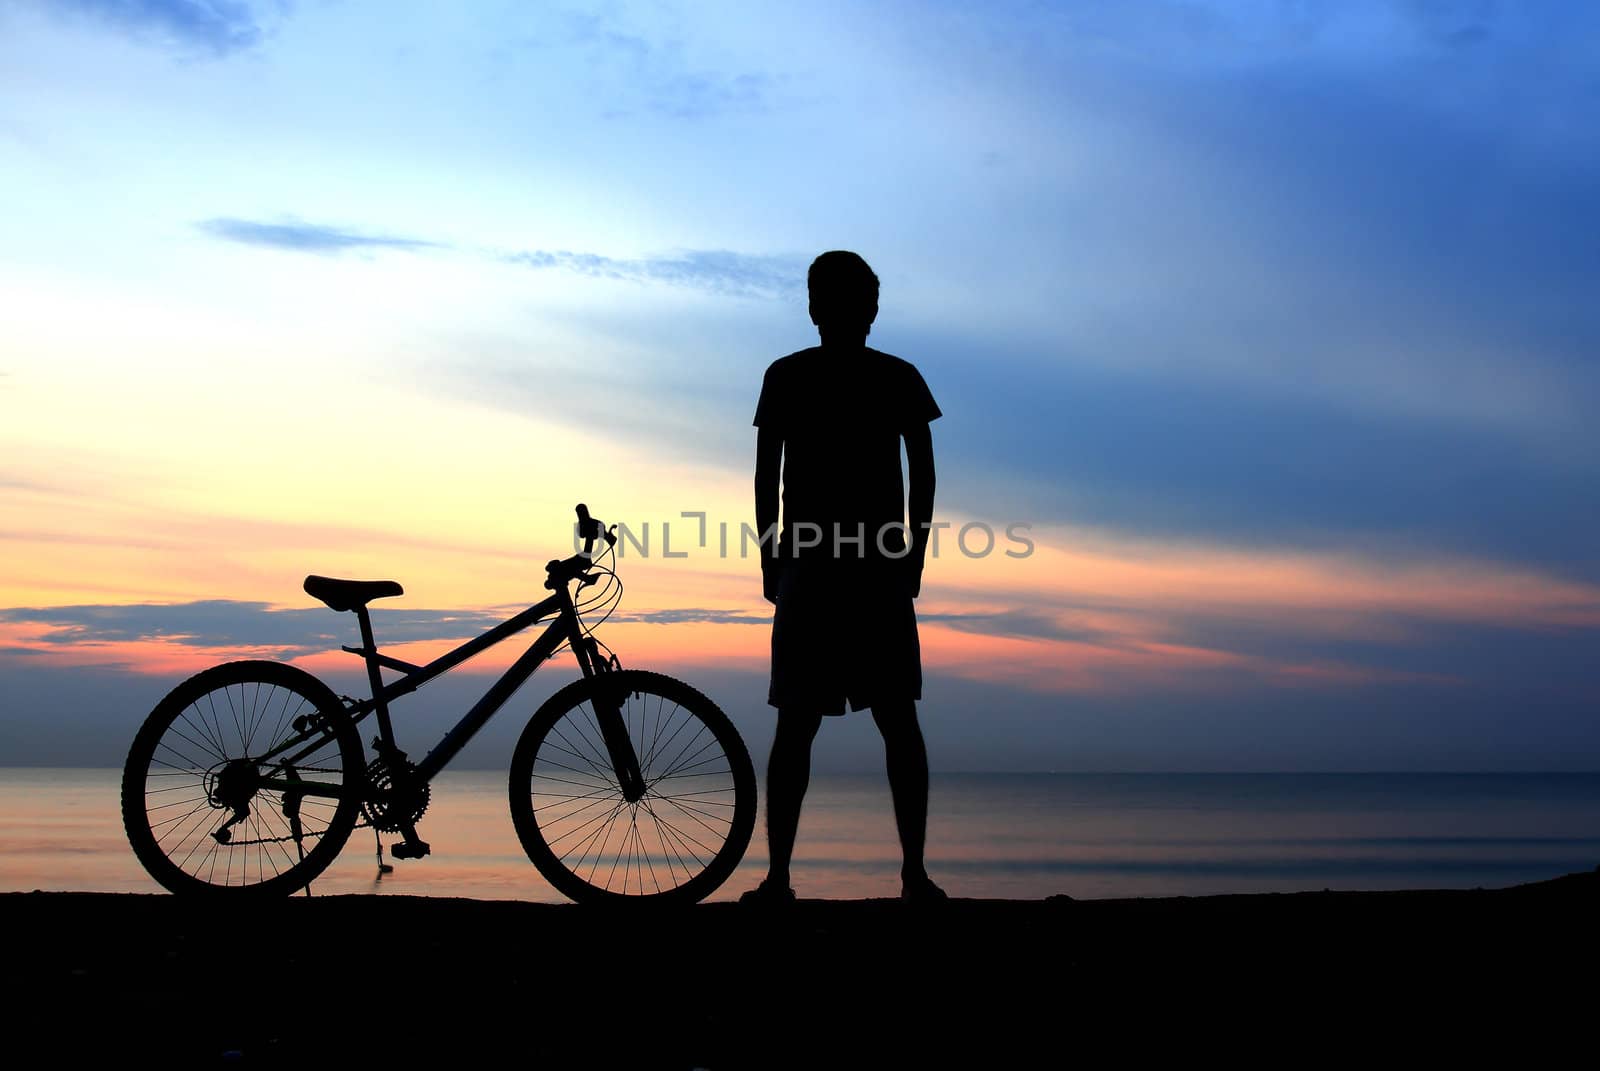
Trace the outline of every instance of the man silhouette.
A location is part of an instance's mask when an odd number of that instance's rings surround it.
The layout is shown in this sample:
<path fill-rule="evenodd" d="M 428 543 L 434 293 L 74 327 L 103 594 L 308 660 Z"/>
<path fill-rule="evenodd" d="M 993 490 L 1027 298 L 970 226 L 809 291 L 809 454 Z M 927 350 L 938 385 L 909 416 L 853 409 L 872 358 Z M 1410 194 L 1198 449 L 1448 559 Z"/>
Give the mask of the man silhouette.
<path fill-rule="evenodd" d="M 792 902 L 789 869 L 803 799 L 808 786 L 812 743 L 824 717 L 869 707 L 882 737 L 903 859 L 902 898 L 921 901 L 947 898 L 923 868 L 929 769 L 915 704 L 921 696 L 920 650 L 913 600 L 919 594 L 932 517 L 935 479 L 930 422 L 942 414 L 920 374 L 911 363 L 865 346 L 878 310 L 879 280 L 864 260 L 852 252 L 832 251 L 817 257 L 807 273 L 811 315 L 822 344 L 779 358 L 766 371 L 754 421 L 758 429 L 755 487 L 757 525 L 763 536 L 763 592 L 775 605 L 769 702 L 779 710 L 767 777 L 768 877 L 743 902 Z M 899 450 L 903 437 L 909 466 L 909 543 Z M 777 541 L 770 539 L 779 519 L 780 462 L 782 467 L 782 529 Z"/>

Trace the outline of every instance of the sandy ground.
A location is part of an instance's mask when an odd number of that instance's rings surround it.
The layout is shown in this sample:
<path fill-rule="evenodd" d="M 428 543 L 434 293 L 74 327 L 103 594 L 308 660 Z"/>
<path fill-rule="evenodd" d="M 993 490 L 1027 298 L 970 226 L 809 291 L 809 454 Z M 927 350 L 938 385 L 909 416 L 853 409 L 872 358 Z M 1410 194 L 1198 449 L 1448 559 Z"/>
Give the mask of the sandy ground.
<path fill-rule="evenodd" d="M 0 894 L 6 949 L 5 998 L 10 1066 L 192 1066 L 701 1067 L 1144 1066 L 1152 1062 L 1305 1065 L 1493 1061 L 1515 1067 L 1591 1057 L 1600 988 L 1600 873 L 1501 890 L 1294 894 L 1135 900 L 957 901 L 933 910 L 887 901 L 803 901 L 788 910 L 762 912 L 730 903 L 647 911 L 450 899 L 344 896 L 215 907 L 166 896 L 45 893 Z"/>

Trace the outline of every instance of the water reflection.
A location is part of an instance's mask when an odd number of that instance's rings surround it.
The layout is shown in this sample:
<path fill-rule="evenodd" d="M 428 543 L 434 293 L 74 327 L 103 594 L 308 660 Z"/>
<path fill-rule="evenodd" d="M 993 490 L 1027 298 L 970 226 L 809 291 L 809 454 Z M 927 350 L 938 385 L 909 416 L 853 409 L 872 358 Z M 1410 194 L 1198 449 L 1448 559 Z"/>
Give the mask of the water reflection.
<path fill-rule="evenodd" d="M 998 898 L 1145 896 L 1322 889 L 1503 886 L 1592 868 L 1600 852 L 1600 775 L 936 775 L 929 838 L 930 869 L 953 895 Z M 358 829 L 340 857 L 314 885 L 315 894 L 377 893 L 561 902 L 521 851 L 507 809 L 505 775 L 492 770 L 442 774 L 421 829 L 436 851 L 426 860 L 401 862 L 379 881 L 371 830 Z M 117 770 L 0 770 L 0 889 L 159 892 L 127 846 L 120 822 Z M 831 898 L 893 897 L 899 893 L 899 851 L 883 778 L 818 776 L 807 799 L 793 879 L 800 896 Z M 766 872 L 759 835 L 739 870 L 713 899 L 732 899 Z"/>

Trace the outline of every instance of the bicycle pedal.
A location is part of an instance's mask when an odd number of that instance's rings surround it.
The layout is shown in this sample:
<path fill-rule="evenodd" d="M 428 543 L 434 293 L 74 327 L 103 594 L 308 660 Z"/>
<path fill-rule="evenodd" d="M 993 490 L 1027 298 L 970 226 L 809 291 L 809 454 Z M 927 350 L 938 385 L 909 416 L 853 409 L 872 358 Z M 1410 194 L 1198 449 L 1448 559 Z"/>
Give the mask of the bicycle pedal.
<path fill-rule="evenodd" d="M 395 843 L 391 847 L 390 852 L 393 857 L 399 859 L 407 859 L 420 858 L 430 854 L 431 848 L 427 842 L 418 840 L 410 843 L 404 841 Z"/>

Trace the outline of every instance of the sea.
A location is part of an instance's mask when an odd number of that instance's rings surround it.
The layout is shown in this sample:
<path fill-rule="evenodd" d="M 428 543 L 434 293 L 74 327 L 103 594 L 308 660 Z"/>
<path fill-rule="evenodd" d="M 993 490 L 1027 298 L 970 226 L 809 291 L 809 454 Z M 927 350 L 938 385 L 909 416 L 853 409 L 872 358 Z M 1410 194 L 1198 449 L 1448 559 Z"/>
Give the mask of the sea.
<path fill-rule="evenodd" d="M 984 774 L 934 774 L 930 793 L 928 870 L 954 897 L 1037 899 L 1061 893 L 1080 899 L 1307 891 L 1502 887 L 1594 869 L 1600 861 L 1600 773 Z M 447 771 L 434 782 L 433 800 L 418 830 L 434 847 L 428 859 L 393 861 L 394 872 L 379 876 L 373 831 L 357 829 L 337 861 L 312 885 L 314 895 L 368 893 L 560 902 L 563 897 L 543 881 L 518 843 L 508 814 L 506 776 L 498 771 Z M 120 823 L 118 770 L 0 768 L 0 891 L 50 890 L 160 892 L 132 854 Z M 856 899 L 898 896 L 900 856 L 887 784 L 882 776 L 816 775 L 807 798 L 792 870 L 794 888 L 804 898 Z M 761 825 L 738 871 L 710 900 L 730 899 L 759 882 L 767 861 Z"/>

